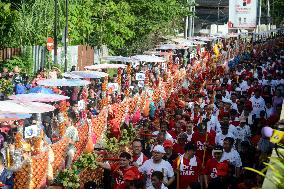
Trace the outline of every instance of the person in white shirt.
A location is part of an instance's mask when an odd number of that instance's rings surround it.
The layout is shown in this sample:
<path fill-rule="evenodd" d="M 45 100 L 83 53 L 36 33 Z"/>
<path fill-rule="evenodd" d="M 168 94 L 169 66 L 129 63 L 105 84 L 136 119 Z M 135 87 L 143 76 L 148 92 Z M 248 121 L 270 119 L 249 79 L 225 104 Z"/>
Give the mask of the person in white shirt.
<path fill-rule="evenodd" d="M 245 117 L 241 117 L 240 122 L 240 126 L 239 124 L 236 128 L 236 149 L 238 149 L 238 151 L 241 147 L 241 142 L 245 141 L 249 141 L 251 136 L 251 131 L 250 127 L 246 124 L 246 119 Z"/>
<path fill-rule="evenodd" d="M 160 131 L 154 131 L 152 134 L 156 136 L 160 133 L 163 133 L 165 137 L 165 140 L 169 140 L 173 142 L 174 142 L 174 140 L 172 136 L 167 132 L 168 128 L 168 123 L 166 122 L 162 122 L 160 126 Z"/>
<path fill-rule="evenodd" d="M 202 120 L 206 119 L 210 120 L 207 123 L 207 130 L 209 133 L 211 129 L 212 130 L 216 132 L 220 132 L 221 130 L 221 126 L 219 122 L 217 117 L 212 114 L 213 110 L 213 105 L 209 105 L 205 106 L 205 111 L 206 113 L 202 116 Z M 200 123 L 199 121 L 198 124 Z"/>
<path fill-rule="evenodd" d="M 170 186 L 168 185 L 172 184 L 175 179 L 174 172 L 172 167 L 170 163 L 162 159 L 165 154 L 165 152 L 164 147 L 160 145 L 156 145 L 152 151 L 152 158 L 146 161 L 145 161 L 143 165 L 139 167 L 139 171 L 147 176 L 146 184 L 146 188 L 149 189 L 152 187 L 153 189 L 153 186 L 151 180 L 152 173 L 155 171 L 160 171 L 162 172 L 164 176 L 163 179 L 163 184 L 166 186 Z"/>
<path fill-rule="evenodd" d="M 274 108 L 272 106 L 272 102 L 268 100 L 266 103 L 266 108 L 265 106 L 266 114 L 266 119 L 267 119 L 272 115 L 274 114 Z"/>
<path fill-rule="evenodd" d="M 224 122 L 224 120 L 221 124 L 221 132 L 217 133 L 216 138 L 215 136 L 215 141 L 216 145 L 220 145 L 223 146 L 223 142 L 226 137 L 230 137 L 234 138 L 234 135 L 233 134 L 229 132 L 229 127 L 228 122 Z"/>
<path fill-rule="evenodd" d="M 255 89 L 254 94 L 255 95 L 251 97 L 250 100 L 251 101 L 253 110 L 252 109 L 252 114 L 255 115 L 256 118 L 259 118 L 260 116 L 260 111 L 264 110 L 265 112 L 265 103 L 264 99 L 260 96 L 260 89 Z"/>
<path fill-rule="evenodd" d="M 226 160 L 233 166 L 235 167 L 235 176 L 238 177 L 240 176 L 240 169 L 242 165 L 242 162 L 239 153 L 235 150 L 233 149 L 234 139 L 230 137 L 226 137 L 224 140 L 223 148 L 224 150 L 220 161 L 222 162 Z"/>

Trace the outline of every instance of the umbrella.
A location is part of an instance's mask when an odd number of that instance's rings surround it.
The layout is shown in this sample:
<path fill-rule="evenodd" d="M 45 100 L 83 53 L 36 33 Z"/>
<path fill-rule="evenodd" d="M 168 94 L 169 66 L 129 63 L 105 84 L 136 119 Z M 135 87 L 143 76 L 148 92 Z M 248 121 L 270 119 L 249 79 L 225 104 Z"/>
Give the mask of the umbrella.
<path fill-rule="evenodd" d="M 77 75 L 72 74 L 69 72 L 65 72 L 64 74 L 63 72 L 63 77 L 75 79 L 80 79 L 81 77 Z"/>
<path fill-rule="evenodd" d="M 53 94 L 35 93 L 30 93 L 28 94 L 21 94 L 9 96 L 9 99 L 25 102 L 30 102 L 34 101 L 39 102 L 53 102 L 57 101 L 66 100 L 70 98 L 67 96 L 57 94 Z"/>
<path fill-rule="evenodd" d="M 121 58 L 124 58 L 121 56 L 105 56 L 107 57 L 103 57 L 102 59 L 108 61 L 121 61 Z"/>
<path fill-rule="evenodd" d="M 16 113 L 25 114 L 38 113 L 42 113 L 52 111 L 56 108 L 54 106 L 43 103 L 35 102 L 23 102 L 8 100 L 4 101 L 0 101 L 0 112 L 7 113 Z"/>
<path fill-rule="evenodd" d="M 109 69 L 113 68 L 114 69 L 122 68 L 126 68 L 126 65 L 124 64 L 96 64 L 98 65 L 85 66 L 84 68 L 89 70 L 104 69 Z"/>
<path fill-rule="evenodd" d="M 194 44 L 199 45 L 201 45 L 208 44 L 202 41 L 193 41 Z"/>
<path fill-rule="evenodd" d="M 47 79 L 45 80 L 41 80 L 37 82 L 38 85 L 47 86 L 55 87 L 58 86 L 85 86 L 90 84 L 90 81 L 77 79 Z"/>
<path fill-rule="evenodd" d="M 29 93 L 37 93 L 50 94 L 54 94 L 54 93 L 51 89 L 43 87 L 34 87 L 33 89 L 32 87 L 29 91 Z"/>
<path fill-rule="evenodd" d="M 101 59 L 108 61 L 123 62 L 136 62 L 138 61 L 130 57 L 116 56 L 106 56 L 108 57 L 104 57 Z"/>
<path fill-rule="evenodd" d="M 136 55 L 131 58 L 138 60 L 136 61 L 145 62 L 165 62 L 166 60 L 164 58 L 156 56 L 150 55 Z"/>
<path fill-rule="evenodd" d="M 164 44 L 159 47 L 157 48 L 162 50 L 175 49 L 179 49 L 180 47 L 178 45 L 174 44 Z"/>
<path fill-rule="evenodd" d="M 95 71 L 91 71 L 87 70 L 88 71 L 74 71 L 70 73 L 73 74 L 74 74 L 79 76 L 83 78 L 100 78 L 108 76 L 108 74 L 104 72 Z"/>
<path fill-rule="evenodd" d="M 31 114 L 0 114 L 0 122 L 13 121 L 24 119 L 30 118 L 31 116 Z"/>

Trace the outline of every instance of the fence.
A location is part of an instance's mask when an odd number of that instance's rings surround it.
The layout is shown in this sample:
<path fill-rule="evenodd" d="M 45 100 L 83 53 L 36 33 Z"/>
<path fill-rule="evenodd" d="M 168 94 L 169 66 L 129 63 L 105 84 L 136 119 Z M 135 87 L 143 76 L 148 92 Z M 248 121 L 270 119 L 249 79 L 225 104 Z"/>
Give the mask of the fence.
<path fill-rule="evenodd" d="M 6 48 L 4 49 L 0 49 L 0 62 L 3 61 L 10 59 L 15 56 L 17 56 L 21 54 L 21 48 Z"/>

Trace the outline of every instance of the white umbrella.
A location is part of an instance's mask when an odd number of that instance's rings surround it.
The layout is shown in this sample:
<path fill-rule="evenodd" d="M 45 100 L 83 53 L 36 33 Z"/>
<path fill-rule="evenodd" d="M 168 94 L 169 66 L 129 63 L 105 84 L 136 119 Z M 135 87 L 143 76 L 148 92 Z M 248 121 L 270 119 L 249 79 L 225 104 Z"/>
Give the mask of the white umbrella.
<path fill-rule="evenodd" d="M 55 107 L 51 105 L 43 103 L 35 102 L 23 102 L 8 100 L 4 101 L 0 101 L 0 112 L 5 113 L 16 113 L 25 114 L 38 113 L 42 113 L 52 111 L 56 108 Z"/>
<path fill-rule="evenodd" d="M 131 58 L 138 60 L 136 61 L 145 62 L 165 62 L 166 60 L 164 58 L 156 56 L 146 55 L 136 55 Z"/>
<path fill-rule="evenodd" d="M 87 70 L 88 71 L 74 71 L 70 73 L 73 74 L 74 74 L 79 76 L 83 78 L 100 78 L 108 76 L 108 74 L 104 72 L 95 71 L 91 71 Z"/>
<path fill-rule="evenodd" d="M 52 102 L 66 100 L 70 98 L 67 96 L 56 94 L 52 94 L 34 93 L 30 93 L 28 94 L 21 94 L 9 96 L 8 98 L 12 100 L 16 100 L 22 102 Z"/>
<path fill-rule="evenodd" d="M 202 41 L 193 41 L 194 44 L 199 45 L 201 45 L 208 44 Z"/>
<path fill-rule="evenodd" d="M 105 56 L 107 57 L 102 57 L 103 60 L 110 61 L 121 61 L 121 58 L 123 58 L 123 56 Z"/>
<path fill-rule="evenodd" d="M 158 46 L 158 49 L 165 50 L 175 49 L 179 49 L 180 47 L 175 44 L 162 44 L 162 46 L 161 44 L 159 48 Z"/>
<path fill-rule="evenodd" d="M 63 72 L 63 77 L 75 79 L 80 79 L 81 77 L 77 75 L 72 74 L 69 72 L 65 72 L 64 74 Z"/>
<path fill-rule="evenodd" d="M 116 69 L 120 68 L 124 68 L 128 67 L 124 64 L 98 64 L 96 65 L 86 66 L 83 68 L 90 70 L 105 69 L 113 69 L 111 68 Z"/>
<path fill-rule="evenodd" d="M 45 80 L 41 80 L 37 82 L 38 85 L 47 86 L 55 87 L 58 86 L 85 86 L 90 84 L 90 81 L 77 79 L 47 79 Z"/>

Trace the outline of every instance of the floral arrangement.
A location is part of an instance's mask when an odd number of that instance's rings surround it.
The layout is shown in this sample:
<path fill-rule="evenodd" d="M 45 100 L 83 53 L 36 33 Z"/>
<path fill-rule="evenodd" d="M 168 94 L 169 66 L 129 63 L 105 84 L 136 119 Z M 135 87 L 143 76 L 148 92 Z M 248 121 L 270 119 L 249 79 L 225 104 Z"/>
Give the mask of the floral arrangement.
<path fill-rule="evenodd" d="M 0 93 L 2 93 L 8 96 L 12 94 L 13 94 L 14 88 L 13 83 L 9 80 L 4 79 L 0 79 Z"/>
<path fill-rule="evenodd" d="M 74 162 L 71 168 L 72 169 L 65 169 L 61 171 L 60 171 L 58 175 L 54 181 L 54 184 L 59 184 L 66 188 L 75 189 L 80 187 L 80 178 L 79 176 L 80 172 L 85 170 L 86 169 L 90 168 L 91 170 L 95 170 L 97 167 L 97 163 L 96 165 L 98 155 L 94 153 L 86 153 L 88 154 L 83 154 L 79 157 L 77 161 Z"/>
<path fill-rule="evenodd" d="M 103 138 L 103 145 L 105 150 L 114 154 L 117 154 L 122 151 L 127 151 L 130 149 L 126 149 L 129 145 L 134 139 L 136 135 L 136 131 L 135 130 L 132 126 L 132 124 L 130 124 L 128 128 L 124 129 L 121 130 L 121 137 L 118 139 L 114 137 L 109 139 L 105 135 Z"/>

